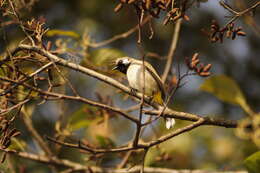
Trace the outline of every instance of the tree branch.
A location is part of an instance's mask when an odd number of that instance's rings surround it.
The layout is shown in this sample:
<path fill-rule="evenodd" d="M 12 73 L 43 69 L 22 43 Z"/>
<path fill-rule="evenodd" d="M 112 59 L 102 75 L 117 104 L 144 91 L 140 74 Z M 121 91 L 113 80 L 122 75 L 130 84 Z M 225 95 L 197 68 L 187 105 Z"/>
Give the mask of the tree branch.
<path fill-rule="evenodd" d="M 180 31 L 181 27 L 182 19 L 178 19 L 176 22 L 174 31 L 172 37 L 172 42 L 167 56 L 167 60 L 166 64 L 162 77 L 162 81 L 164 84 L 170 71 L 173 63 L 173 57 L 177 47 L 177 45 L 179 38 Z"/>
<path fill-rule="evenodd" d="M 93 70 L 89 69 L 77 64 L 70 62 L 59 57 L 39 47 L 27 45 L 21 45 L 15 50 L 25 50 L 39 53 L 40 55 L 44 56 L 58 64 L 64 66 L 73 70 L 78 71 L 85 74 L 95 78 L 108 84 L 118 89 L 119 89 L 127 94 L 135 97 L 140 99 L 142 98 L 142 94 L 138 92 L 136 93 L 131 92 L 130 88 L 111 78 L 105 75 L 99 73 Z M 46 92 L 44 93 L 57 97 L 68 99 L 81 101 L 91 105 L 95 106 L 109 110 L 111 110 L 120 114 L 123 115 L 129 119 L 132 119 L 132 121 L 137 121 L 133 118 L 129 118 L 129 116 L 125 116 L 128 115 L 119 109 L 111 107 L 103 104 L 97 103 L 87 99 L 80 97 L 67 96 L 63 95 Z M 163 116 L 179 119 L 191 121 L 196 121 L 203 117 L 195 114 L 194 114 L 176 111 L 168 108 L 165 108 L 167 109 L 163 112 Z M 204 123 L 208 125 L 212 125 L 225 127 L 230 128 L 236 128 L 237 126 L 237 122 L 222 120 L 216 120 L 212 118 L 203 118 L 206 119 Z M 158 115 L 158 110 L 162 109 L 163 109 L 163 107 L 153 102 L 151 103 L 149 99 L 150 98 L 145 97 L 144 100 L 146 104 L 148 104 L 156 109 L 157 109 L 157 111 L 146 111 L 147 114 L 156 115 Z M 6 80 L 6 78 L 0 76 L 0 80 Z"/>
<path fill-rule="evenodd" d="M 233 14 L 232 18 L 231 19 L 225 26 L 226 26 L 238 19 L 240 17 L 251 11 L 255 9 L 260 5 L 260 1 L 256 2 L 255 4 L 248 8 L 242 11 L 238 12 L 233 9 L 227 4 L 223 1 L 221 1 L 219 2 L 221 6 L 229 11 L 229 12 Z"/>
<path fill-rule="evenodd" d="M 94 173 L 139 173 L 142 168 L 141 166 L 136 166 L 130 169 L 129 168 L 123 169 L 106 168 L 102 168 L 94 166 L 88 166 L 80 164 L 64 159 L 59 159 L 55 157 L 49 158 L 48 157 L 34 154 L 25 152 L 19 152 L 14 150 L 4 149 L 0 148 L 0 150 L 6 153 L 20 157 L 26 159 L 31 160 L 42 163 L 60 166 L 71 168 L 71 171 L 86 171 L 89 173 L 93 172 Z M 146 167 L 145 166 L 144 171 L 146 173 L 249 173 L 246 171 L 218 171 L 198 170 L 177 170 L 164 168 Z"/>

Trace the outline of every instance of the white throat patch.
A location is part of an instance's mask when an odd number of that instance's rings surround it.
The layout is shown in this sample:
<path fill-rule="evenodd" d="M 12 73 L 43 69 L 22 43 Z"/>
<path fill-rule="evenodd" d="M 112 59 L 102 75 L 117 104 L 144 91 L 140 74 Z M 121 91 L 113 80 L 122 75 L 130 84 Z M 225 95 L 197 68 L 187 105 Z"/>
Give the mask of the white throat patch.
<path fill-rule="evenodd" d="M 128 65 L 130 63 L 129 59 L 126 58 L 122 60 L 122 64 Z"/>

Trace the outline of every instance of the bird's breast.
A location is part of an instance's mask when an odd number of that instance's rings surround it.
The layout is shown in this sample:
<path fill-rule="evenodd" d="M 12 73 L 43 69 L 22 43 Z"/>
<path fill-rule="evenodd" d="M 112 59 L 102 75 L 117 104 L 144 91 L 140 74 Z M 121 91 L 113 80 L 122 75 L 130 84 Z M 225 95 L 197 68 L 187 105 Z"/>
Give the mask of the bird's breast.
<path fill-rule="evenodd" d="M 129 66 L 127 70 L 127 77 L 130 87 L 131 87 L 138 90 L 140 92 L 144 91 L 143 90 L 143 87 L 145 87 L 145 95 L 152 96 L 157 92 L 159 91 L 159 88 L 156 82 L 156 81 L 150 73 L 146 69 L 145 72 L 145 81 L 143 78 L 143 72 L 142 65 L 137 64 L 133 64 Z"/>

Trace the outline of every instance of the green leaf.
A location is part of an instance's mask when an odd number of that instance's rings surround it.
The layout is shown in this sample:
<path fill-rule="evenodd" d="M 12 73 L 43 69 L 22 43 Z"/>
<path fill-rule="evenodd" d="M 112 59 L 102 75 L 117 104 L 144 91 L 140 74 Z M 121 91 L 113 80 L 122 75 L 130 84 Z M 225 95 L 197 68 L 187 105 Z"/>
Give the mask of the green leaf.
<path fill-rule="evenodd" d="M 24 151 L 27 144 L 26 143 L 24 140 L 15 138 L 12 138 L 12 140 L 11 145 L 7 148 L 11 150 Z"/>
<path fill-rule="evenodd" d="M 200 86 L 200 90 L 205 91 L 212 94 L 222 101 L 232 104 L 239 105 L 247 112 L 251 111 L 248 109 L 250 109 L 246 102 L 245 98 L 238 85 L 235 81 L 227 76 L 223 75 L 215 75 L 217 76 L 213 76 L 205 80 L 205 82 Z"/>
<path fill-rule="evenodd" d="M 54 30 L 49 30 L 46 34 L 46 36 L 52 37 L 55 36 L 65 36 L 72 37 L 77 39 L 81 36 L 80 35 L 73 31 L 67 31 L 63 30 L 53 29 Z"/>
<path fill-rule="evenodd" d="M 260 151 L 259 151 L 255 153 L 249 156 L 249 157 L 244 160 L 244 163 L 246 167 L 249 172 L 250 173 L 259 173 L 260 167 Z"/>
<path fill-rule="evenodd" d="M 112 65 L 112 62 L 116 61 L 114 60 L 120 57 L 125 56 L 125 54 L 121 51 L 117 49 L 111 48 L 103 48 L 101 49 L 96 50 L 92 52 L 91 52 L 90 56 L 91 60 L 91 62 L 97 66 L 107 66 Z"/>
<path fill-rule="evenodd" d="M 92 122 L 89 118 L 88 119 L 89 115 L 88 109 L 91 109 L 86 105 L 84 105 L 72 114 L 69 119 L 69 127 L 72 131 L 79 130 L 77 129 L 88 127 L 91 123 Z"/>
<path fill-rule="evenodd" d="M 110 138 L 99 135 L 97 135 L 96 138 L 98 142 L 100 147 L 103 148 L 113 147 L 116 145 L 114 143 Z"/>

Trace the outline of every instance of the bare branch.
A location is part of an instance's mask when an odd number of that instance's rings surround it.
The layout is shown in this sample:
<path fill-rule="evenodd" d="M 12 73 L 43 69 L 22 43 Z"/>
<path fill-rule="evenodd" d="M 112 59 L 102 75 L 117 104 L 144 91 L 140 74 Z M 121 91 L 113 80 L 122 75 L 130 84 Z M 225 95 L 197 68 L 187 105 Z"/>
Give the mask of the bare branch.
<path fill-rule="evenodd" d="M 240 17 L 255 9 L 260 5 L 260 1 L 256 2 L 255 4 L 248 8 L 242 11 L 238 12 L 233 9 L 227 4 L 223 1 L 221 1 L 219 2 L 221 6 L 229 11 L 229 12 L 233 14 L 233 16 L 230 21 L 226 24 L 226 26 L 230 24 L 236 20 Z"/>
<path fill-rule="evenodd" d="M 61 99 L 74 100 L 78 101 L 94 106 L 104 109 L 112 111 L 116 113 L 118 113 L 128 119 L 136 123 L 140 122 L 137 119 L 126 113 L 122 110 L 121 109 L 106 105 L 106 104 L 99 103 L 82 97 L 76 96 L 70 96 L 57 93 L 46 91 L 44 91 L 39 88 L 34 87 L 29 85 L 25 83 L 20 84 L 19 80 L 18 82 L 14 80 L 3 77 L 0 76 L 0 80 L 22 85 L 35 91 L 40 93 L 41 94 L 46 96 L 53 97 Z"/>
<path fill-rule="evenodd" d="M 139 24 L 129 30 L 123 33 L 116 35 L 111 38 L 98 43 L 89 43 L 88 46 L 91 47 L 96 48 L 104 46 L 113 42 L 120 39 L 126 38 L 135 32 L 138 31 L 139 25 Z M 152 17 L 151 16 L 147 16 L 140 24 L 140 26 L 142 26 L 146 24 L 146 23 L 152 19 Z"/>
<path fill-rule="evenodd" d="M 170 71 L 173 63 L 173 57 L 177 47 L 177 45 L 179 38 L 180 31 L 181 27 L 182 19 L 178 19 L 176 22 L 174 31 L 173 33 L 171 45 L 167 56 L 167 60 L 166 64 L 162 77 L 162 81 L 164 84 Z"/>
<path fill-rule="evenodd" d="M 0 147 L 0 150 L 6 153 L 20 157 L 26 159 L 31 160 L 42 163 L 60 166 L 71 168 L 71 171 L 84 171 L 91 172 L 88 170 L 90 170 L 95 173 L 139 173 L 142 168 L 141 166 L 136 166 L 130 169 L 122 169 L 106 168 L 102 168 L 94 166 L 91 166 L 91 167 L 77 163 L 64 159 L 59 159 L 55 157 L 49 158 L 48 157 L 34 154 L 25 152 L 20 152 L 13 150 L 5 149 L 1 149 Z M 176 170 L 164 168 L 145 167 L 144 170 L 145 173 L 249 173 L 246 171 L 218 171 L 198 170 Z"/>
<path fill-rule="evenodd" d="M 46 58 L 51 59 L 58 64 L 69 68 L 73 70 L 78 71 L 85 74 L 95 78 L 108 84 L 130 95 L 140 99 L 142 98 L 142 94 L 140 93 L 135 93 L 131 92 L 131 88 L 130 88 L 111 78 L 105 75 L 99 73 L 93 70 L 89 69 L 77 64 L 70 62 L 58 57 L 58 56 L 54 55 L 49 52 L 38 47 L 26 45 L 21 45 L 15 50 L 26 50 L 39 53 L 43 56 L 48 57 Z M 95 106 L 116 112 L 132 120 L 138 122 L 134 118 L 130 117 L 120 109 L 111 107 L 103 104 L 97 103 L 87 99 L 80 97 L 78 97 L 68 96 L 46 92 L 44 93 L 54 97 L 58 97 L 73 100 L 77 100 Z M 172 109 L 167 108 L 164 112 L 165 117 L 170 117 L 184 120 L 195 121 L 199 120 L 202 116 L 197 115 L 189 113 L 181 112 L 172 110 Z M 210 118 L 207 118 L 206 122 L 208 125 L 223 126 L 221 127 L 236 128 L 237 126 L 237 122 L 232 122 L 224 120 L 221 121 Z M 152 102 L 152 104 L 149 99 L 150 98 L 145 97 L 144 102 L 159 110 L 164 108 L 163 107 L 157 104 Z M 158 115 L 159 111 L 146 111 L 146 113 L 148 113 L 152 115 Z M 15 81 L 10 81 L 10 80 L 0 76 L 0 80 L 6 80 L 10 82 L 17 82 Z M 38 90 L 38 88 L 34 88 L 34 90 Z"/>

